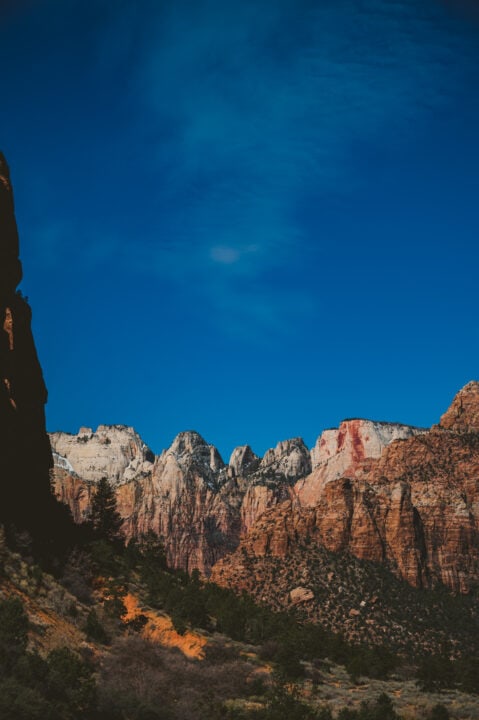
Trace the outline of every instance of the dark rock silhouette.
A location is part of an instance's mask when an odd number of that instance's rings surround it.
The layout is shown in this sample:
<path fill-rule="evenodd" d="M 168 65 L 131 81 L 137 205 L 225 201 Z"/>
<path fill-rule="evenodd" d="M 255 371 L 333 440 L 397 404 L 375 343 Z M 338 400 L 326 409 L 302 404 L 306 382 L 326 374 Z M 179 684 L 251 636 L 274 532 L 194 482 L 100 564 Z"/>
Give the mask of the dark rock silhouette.
<path fill-rule="evenodd" d="M 51 449 L 46 431 L 44 406 L 48 397 L 31 330 L 31 309 L 17 288 L 22 278 L 22 267 L 19 258 L 19 243 L 9 171 L 4 155 L 0 153 L 0 520 L 7 528 L 13 524 L 18 529 L 26 529 L 34 536 L 44 536 L 55 505 L 50 488 L 50 469 L 52 465 Z"/>

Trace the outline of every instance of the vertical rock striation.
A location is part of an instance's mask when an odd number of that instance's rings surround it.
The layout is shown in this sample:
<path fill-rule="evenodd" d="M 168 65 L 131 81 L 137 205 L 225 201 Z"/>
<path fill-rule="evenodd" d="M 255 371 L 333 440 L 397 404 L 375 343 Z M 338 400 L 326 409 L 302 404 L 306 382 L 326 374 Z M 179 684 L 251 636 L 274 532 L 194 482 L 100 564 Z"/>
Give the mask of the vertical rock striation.
<path fill-rule="evenodd" d="M 181 432 L 174 440 L 170 447 L 155 457 L 131 427 L 101 425 L 95 430 L 82 427 L 76 435 L 60 432 L 50 434 L 54 460 L 54 486 L 57 497 L 69 506 L 76 522 L 81 523 L 88 518 L 96 483 L 103 477 L 107 477 L 115 489 L 119 513 L 124 518 L 123 531 L 127 538 L 141 535 L 151 530 L 162 537 L 170 565 L 191 571 L 196 568 L 207 574 L 218 559 L 236 548 L 241 538 L 264 511 L 289 497 L 293 483 L 311 468 L 308 451 L 301 439 L 297 438 L 281 442 L 261 459 L 255 455 L 249 446 L 234 448 L 229 465 L 224 463 L 217 449 L 194 431 Z"/>
<path fill-rule="evenodd" d="M 47 393 L 31 330 L 31 311 L 27 302 L 16 289 L 22 278 L 22 267 L 19 258 L 19 244 L 9 170 L 4 156 L 0 152 L 0 431 L 0 520 L 33 530 L 34 526 L 46 521 L 41 516 L 42 507 L 52 506 L 49 476 L 49 470 L 52 464 L 50 447 L 46 431 L 44 409 Z"/>

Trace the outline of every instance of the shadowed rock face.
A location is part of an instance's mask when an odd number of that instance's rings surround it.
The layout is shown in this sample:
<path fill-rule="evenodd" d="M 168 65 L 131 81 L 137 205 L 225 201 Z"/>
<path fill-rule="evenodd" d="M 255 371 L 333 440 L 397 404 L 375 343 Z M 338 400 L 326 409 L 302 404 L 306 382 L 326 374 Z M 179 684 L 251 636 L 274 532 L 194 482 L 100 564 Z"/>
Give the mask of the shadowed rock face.
<path fill-rule="evenodd" d="M 50 493 L 49 470 L 52 463 L 51 453 L 45 426 L 44 407 L 47 398 L 47 394 L 31 331 L 31 311 L 29 305 L 15 289 L 23 276 L 19 255 L 19 246 L 12 191 L 9 172 L 4 156 L 0 152 L 0 428 L 0 520 L 31 528 L 33 524 L 42 522 L 39 518 L 39 510 L 52 502 Z"/>
<path fill-rule="evenodd" d="M 8 296 L 15 291 L 22 278 L 22 269 L 19 257 L 19 245 L 17 228 L 14 213 L 13 195 L 10 180 L 9 168 L 2 153 L 0 153 L 0 293 L 2 297 Z"/>

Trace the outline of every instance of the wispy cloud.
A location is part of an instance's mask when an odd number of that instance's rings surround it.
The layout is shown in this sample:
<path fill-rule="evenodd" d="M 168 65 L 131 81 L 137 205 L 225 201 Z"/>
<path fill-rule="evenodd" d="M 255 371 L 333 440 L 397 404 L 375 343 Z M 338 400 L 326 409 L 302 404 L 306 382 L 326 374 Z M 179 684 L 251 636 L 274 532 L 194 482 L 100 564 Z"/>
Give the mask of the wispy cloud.
<path fill-rule="evenodd" d="M 163 139 L 150 148 L 160 176 L 167 172 L 166 183 L 161 185 L 160 206 L 176 208 L 182 217 L 174 229 L 175 246 L 167 248 L 167 254 L 176 256 L 182 273 L 192 272 L 219 307 L 234 304 L 243 308 L 241 289 L 230 281 L 235 272 L 258 276 L 267 268 L 281 265 L 302 251 L 303 229 L 295 216 L 298 204 L 312 193 L 343 192 L 343 186 L 361 182 L 360 172 L 352 167 L 350 152 L 355 140 L 369 141 L 386 130 L 393 144 L 395 135 L 407 134 L 410 124 L 446 101 L 452 76 L 460 70 L 456 55 L 459 39 L 448 32 L 440 6 L 408 0 L 392 3 L 345 0 L 323 3 L 283 1 L 272 3 L 250 1 L 228 4 L 212 0 L 200 3 L 182 2 L 163 7 L 148 18 L 150 29 L 138 69 L 140 100 L 151 113 L 151 122 Z M 279 290 L 257 303 L 259 321 L 266 322 L 283 313 Z"/>
<path fill-rule="evenodd" d="M 143 242 L 142 257 L 136 261 L 143 270 L 187 283 L 194 277 L 195 284 L 223 319 L 226 307 L 237 319 L 272 327 L 285 315 L 284 291 L 271 285 L 266 293 L 251 292 L 239 279 L 246 277 L 258 285 L 265 271 L 284 267 L 301 253 L 308 239 L 297 212 L 301 202 L 314 195 L 343 192 L 361 181 L 361 168 L 355 168 L 350 150 L 358 140 L 366 143 L 386 134 L 391 142 L 408 135 L 412 123 L 447 101 L 468 50 L 447 26 L 447 15 L 439 2 L 408 0 L 386 3 L 381 0 L 340 0 L 321 2 L 289 0 L 232 2 L 183 0 L 173 3 L 120 3 L 103 17 L 97 40 L 98 65 L 107 76 L 123 71 L 133 119 L 130 135 L 148 162 L 148 171 L 156 186 L 156 218 Z M 291 291 L 287 303 L 307 310 L 314 305 L 306 289 Z M 105 253 L 111 252 L 111 232 L 103 244 Z"/>

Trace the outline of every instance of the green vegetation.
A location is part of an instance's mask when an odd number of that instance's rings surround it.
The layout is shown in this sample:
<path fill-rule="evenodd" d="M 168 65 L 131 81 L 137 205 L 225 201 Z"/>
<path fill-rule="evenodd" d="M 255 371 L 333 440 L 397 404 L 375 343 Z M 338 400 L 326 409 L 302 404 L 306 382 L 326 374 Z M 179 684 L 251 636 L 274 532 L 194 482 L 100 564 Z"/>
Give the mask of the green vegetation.
<path fill-rule="evenodd" d="M 96 490 L 91 503 L 91 509 L 90 522 L 97 539 L 112 543 L 123 543 L 123 538 L 121 534 L 122 519 L 117 510 L 115 493 L 109 481 L 105 478 L 101 478 L 97 485 Z"/>
<path fill-rule="evenodd" d="M 28 649 L 29 620 L 19 599 L 0 600 L 0 719 L 12 720 L 246 720 L 333 720 L 332 709 L 318 701 L 322 682 L 332 663 L 345 667 L 352 682 L 359 683 L 363 677 L 383 679 L 400 670 L 405 658 L 383 646 L 350 645 L 340 636 L 296 612 L 274 611 L 245 593 L 239 594 L 203 580 L 197 570 L 189 574 L 168 569 L 164 547 L 153 532 L 124 546 L 120 540 L 120 521 L 113 492 L 107 481 L 101 481 L 95 498 L 90 522 L 83 530 L 61 570 L 62 583 L 78 600 L 67 594 L 64 611 L 96 647 L 95 651 L 58 648 L 44 657 Z M 148 617 L 141 615 L 127 623 L 122 620 L 125 610 L 123 599 L 127 592 L 133 592 L 142 604 L 168 614 L 180 635 L 193 628 L 212 634 L 203 661 L 188 659 L 177 650 L 164 648 L 140 636 Z M 442 654 L 407 659 L 409 672 L 416 671 L 418 692 L 438 692 L 450 688 L 479 694 L 479 659 L 470 656 L 456 659 L 448 646 Z M 401 720 L 388 694 L 379 694 L 355 706 L 335 707 L 335 720 Z M 17 534 L 16 549 L 23 543 L 28 591 L 36 599 L 45 590 L 45 583 L 52 582 L 30 555 L 28 539 Z M 450 716 L 445 705 L 437 704 L 421 720 L 446 720 Z M 9 549 L 0 532 L 0 567 L 5 574 L 9 566 Z M 56 585 L 59 606 L 66 591 Z M 427 616 L 430 608 L 426 597 L 422 612 Z M 265 672 L 265 665 L 271 666 L 272 674 Z"/>
<path fill-rule="evenodd" d="M 369 648 L 365 646 L 352 646 L 346 643 L 342 637 L 326 631 L 318 624 L 298 622 L 294 614 L 285 612 L 274 612 L 267 606 L 257 604 L 246 592 L 240 595 L 211 583 L 202 583 L 196 570 L 190 576 L 180 571 L 172 572 L 166 568 L 163 549 L 158 539 L 150 536 L 134 546 L 141 585 L 145 588 L 145 600 L 153 607 L 164 610 L 169 613 L 178 632 L 183 633 L 189 627 L 221 632 L 234 640 L 258 646 L 261 658 L 275 663 L 281 676 L 292 681 L 305 676 L 305 663 L 322 657 L 345 665 L 353 676 L 366 675 L 377 678 L 385 678 L 397 666 L 397 658 L 385 648 Z M 133 548 L 129 546 L 128 553 L 132 556 Z"/>
<path fill-rule="evenodd" d="M 16 597 L 0 601 L 0 717 L 4 720 L 71 720 L 92 718 L 96 707 L 96 685 L 94 680 L 92 667 L 71 651 L 65 648 L 54 650 L 44 660 L 36 653 L 27 651 L 29 621 L 21 602 Z"/>

